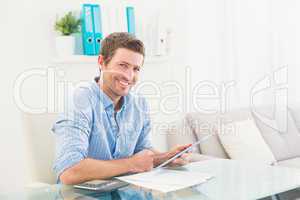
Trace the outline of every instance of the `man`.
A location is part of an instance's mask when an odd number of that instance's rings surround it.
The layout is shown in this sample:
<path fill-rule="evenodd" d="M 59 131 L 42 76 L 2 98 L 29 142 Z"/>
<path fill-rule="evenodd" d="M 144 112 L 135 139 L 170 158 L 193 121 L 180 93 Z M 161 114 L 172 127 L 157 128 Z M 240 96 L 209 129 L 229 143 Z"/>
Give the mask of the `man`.
<path fill-rule="evenodd" d="M 106 179 L 119 175 L 129 173 L 135 173 L 148 171 L 165 161 L 180 151 L 188 147 L 189 145 L 180 146 L 166 153 L 160 153 L 152 148 L 149 137 L 150 127 L 149 110 L 144 98 L 131 94 L 130 91 L 131 87 L 135 85 L 138 79 L 140 69 L 144 61 L 145 52 L 143 43 L 128 33 L 112 33 L 103 40 L 102 45 L 101 52 L 98 58 L 101 74 L 100 78 L 85 86 L 80 87 L 75 90 L 73 97 L 73 103 L 70 107 L 67 112 L 60 116 L 53 127 L 53 132 L 55 133 L 57 149 L 54 169 L 60 182 L 64 184 L 76 184 L 97 179 Z M 182 156 L 171 163 L 173 165 L 182 165 L 188 163 Z"/>

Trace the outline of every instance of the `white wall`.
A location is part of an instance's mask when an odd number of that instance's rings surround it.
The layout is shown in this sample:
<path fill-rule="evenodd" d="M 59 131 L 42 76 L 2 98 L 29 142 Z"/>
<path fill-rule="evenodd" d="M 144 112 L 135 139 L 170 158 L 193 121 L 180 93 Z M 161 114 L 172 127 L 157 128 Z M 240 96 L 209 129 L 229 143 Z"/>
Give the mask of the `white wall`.
<path fill-rule="evenodd" d="M 8 21 L 8 17 L 10 14 L 10 9 L 3 9 L 0 14 L 1 26 L 1 35 L 0 39 L 1 43 L 0 54 L 1 52 L 1 85 L 0 83 L 2 97 L 0 103 L 2 113 L 1 118 L 1 136 L 0 145 L 1 149 L 0 164 L 0 173 L 4 181 L 0 183 L 0 191 L 11 189 L 17 186 L 16 182 L 22 183 L 23 179 L 23 157 L 21 156 L 22 152 L 22 130 L 19 112 L 14 103 L 12 94 L 13 82 L 18 73 L 24 69 L 24 65 L 23 64 L 26 56 L 25 54 L 24 35 L 17 30 L 23 30 L 24 28 L 22 21 L 19 16 L 13 17 Z M 5 1 L 1 6 L 10 8 L 16 5 L 9 2 L 10 1 Z M 22 3 L 21 1 L 20 6 L 15 6 L 15 11 L 23 14 Z M 14 25 L 18 24 L 18 26 Z"/>
<path fill-rule="evenodd" d="M 207 80 L 214 84 L 219 85 L 223 82 L 234 81 L 235 85 L 228 90 L 228 109 L 250 105 L 251 89 L 262 79 L 267 76 L 272 75 L 279 67 L 288 66 L 288 100 L 290 104 L 299 103 L 299 94 L 298 89 L 299 81 L 298 77 L 300 64 L 299 55 L 299 30 L 300 24 L 298 11 L 300 6 L 298 1 L 293 0 L 283 1 L 279 0 L 227 1 L 214 0 L 210 1 L 206 1 L 188 0 L 188 7 L 188 62 L 191 67 L 192 73 L 191 79 L 194 84 L 202 80 Z M 270 89 L 256 99 L 256 104 L 272 104 L 274 100 L 274 95 L 277 89 L 273 87 L 274 90 Z M 214 108 L 218 108 L 220 101 L 209 100 L 199 102 L 203 107 Z M 209 93 L 205 89 L 201 89 L 203 93 Z M 275 84 L 273 80 L 271 84 Z"/>

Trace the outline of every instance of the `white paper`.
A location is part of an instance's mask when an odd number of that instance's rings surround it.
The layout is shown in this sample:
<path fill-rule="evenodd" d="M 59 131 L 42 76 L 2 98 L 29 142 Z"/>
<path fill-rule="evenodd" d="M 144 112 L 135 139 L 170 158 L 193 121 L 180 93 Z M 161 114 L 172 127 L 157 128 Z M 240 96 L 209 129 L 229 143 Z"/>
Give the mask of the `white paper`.
<path fill-rule="evenodd" d="M 204 173 L 188 171 L 175 170 L 163 169 L 159 169 L 153 171 L 120 177 L 116 177 L 120 180 L 134 185 L 162 192 L 164 193 L 182 189 L 203 183 L 209 179 L 213 177 L 212 176 Z"/>

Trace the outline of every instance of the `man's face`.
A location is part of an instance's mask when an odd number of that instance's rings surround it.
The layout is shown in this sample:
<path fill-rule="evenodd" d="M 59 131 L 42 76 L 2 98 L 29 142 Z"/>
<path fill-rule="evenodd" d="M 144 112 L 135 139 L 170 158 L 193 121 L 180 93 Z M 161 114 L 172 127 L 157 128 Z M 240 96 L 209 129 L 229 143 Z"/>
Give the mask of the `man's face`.
<path fill-rule="evenodd" d="M 130 90 L 136 83 L 138 79 L 140 68 L 142 66 L 144 58 L 142 54 L 124 48 L 120 48 L 116 50 L 115 54 L 112 58 L 109 63 L 105 65 L 103 59 L 103 58 L 100 54 L 99 59 L 99 63 L 101 66 L 101 73 L 103 73 L 103 88 L 110 90 L 106 92 L 108 92 L 115 97 L 126 96 Z"/>

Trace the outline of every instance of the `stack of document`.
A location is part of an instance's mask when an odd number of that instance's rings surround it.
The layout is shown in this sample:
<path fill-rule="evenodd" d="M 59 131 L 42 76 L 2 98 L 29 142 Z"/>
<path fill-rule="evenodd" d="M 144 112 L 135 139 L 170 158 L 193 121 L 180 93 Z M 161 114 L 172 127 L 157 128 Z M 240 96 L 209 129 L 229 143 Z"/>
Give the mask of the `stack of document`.
<path fill-rule="evenodd" d="M 117 177 L 119 180 L 138 186 L 154 190 L 165 193 L 174 191 L 201 184 L 212 178 L 212 176 L 208 174 L 197 172 L 177 170 L 164 169 L 162 168 L 148 172 L 125 176 Z"/>

